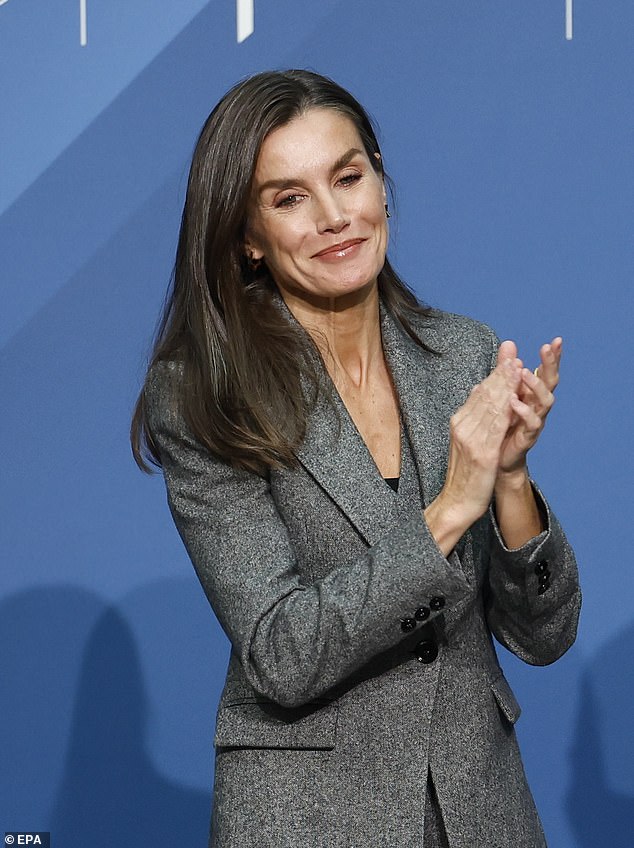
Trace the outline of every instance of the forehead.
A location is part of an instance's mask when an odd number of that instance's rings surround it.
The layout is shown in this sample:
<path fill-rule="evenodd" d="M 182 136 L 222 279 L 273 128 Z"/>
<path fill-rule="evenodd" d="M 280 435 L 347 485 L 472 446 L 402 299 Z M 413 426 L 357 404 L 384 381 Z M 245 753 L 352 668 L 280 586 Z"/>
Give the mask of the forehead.
<path fill-rule="evenodd" d="M 284 125 L 272 131 L 265 139 L 261 147 L 255 171 L 255 179 L 256 185 L 272 178 L 300 175 L 322 167 L 330 167 L 344 153 L 354 147 L 364 152 L 364 147 L 356 126 L 349 117 L 334 109 L 316 108 L 306 112 Z"/>

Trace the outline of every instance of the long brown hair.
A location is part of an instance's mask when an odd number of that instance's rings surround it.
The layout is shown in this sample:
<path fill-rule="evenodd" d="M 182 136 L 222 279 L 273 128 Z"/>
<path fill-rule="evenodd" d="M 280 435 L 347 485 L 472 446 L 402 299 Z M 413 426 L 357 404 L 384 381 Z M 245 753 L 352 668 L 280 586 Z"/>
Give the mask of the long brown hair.
<path fill-rule="evenodd" d="M 196 146 L 190 172 L 173 275 L 156 336 L 149 371 L 163 361 L 178 362 L 178 379 L 172 382 L 179 409 L 192 435 L 213 454 L 236 467 L 263 473 L 270 468 L 295 465 L 294 451 L 302 440 L 311 406 L 316 400 L 319 381 L 319 356 L 309 335 L 280 308 L 280 298 L 265 265 L 253 270 L 245 257 L 245 231 L 252 180 L 261 145 L 270 132 L 312 108 L 332 108 L 353 121 L 372 165 L 384 177 L 377 138 L 367 113 L 350 93 L 326 77 L 304 70 L 260 73 L 239 83 L 222 98 L 205 123 Z M 416 342 L 421 344 L 408 320 L 408 313 L 428 314 L 386 261 L 377 281 L 383 302 Z M 131 441 L 136 463 L 145 471 L 162 462 L 147 420 L 145 393 L 142 389 L 132 418 Z"/>

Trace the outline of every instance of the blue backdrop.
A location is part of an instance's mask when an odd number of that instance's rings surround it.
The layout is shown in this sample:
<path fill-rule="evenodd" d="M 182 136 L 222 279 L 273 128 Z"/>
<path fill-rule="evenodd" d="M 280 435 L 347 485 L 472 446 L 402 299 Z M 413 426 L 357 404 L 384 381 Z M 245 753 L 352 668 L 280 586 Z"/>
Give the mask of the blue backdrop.
<path fill-rule="evenodd" d="M 188 166 L 196 134 L 217 98 L 238 78 L 265 68 L 301 66 L 327 73 L 352 90 L 379 120 L 385 163 L 398 188 L 391 249 L 398 270 L 428 303 L 485 320 L 503 337 L 515 338 L 531 366 L 543 341 L 563 334 L 566 355 L 558 401 L 531 467 L 562 520 L 578 553 L 585 598 L 578 644 L 553 668 L 529 669 L 505 654 L 503 662 L 525 712 L 517 727 L 529 776 L 551 845 L 560 848 L 631 847 L 634 815 L 634 737 L 631 732 L 634 572 L 627 546 L 632 520 L 632 262 L 633 179 L 631 109 L 634 8 L 630 0 L 574 0 L 574 39 L 564 38 L 565 0 L 312 0 L 255 0 L 255 32 L 238 43 L 235 0 L 136 0 L 135 4 L 69 0 L 0 1 L 0 270 L 1 490 L 0 683 L 0 830 L 50 830 L 55 848 L 206 845 L 212 772 L 213 721 L 228 650 L 168 516 L 162 479 L 141 476 L 131 461 L 126 433 L 154 327 L 170 274 Z"/>

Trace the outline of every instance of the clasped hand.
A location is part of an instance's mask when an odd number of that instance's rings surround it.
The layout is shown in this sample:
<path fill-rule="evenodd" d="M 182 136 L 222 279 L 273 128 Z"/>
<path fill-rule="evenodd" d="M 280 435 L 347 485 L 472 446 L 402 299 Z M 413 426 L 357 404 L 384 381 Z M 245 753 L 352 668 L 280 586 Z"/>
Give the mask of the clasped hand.
<path fill-rule="evenodd" d="M 558 337 L 540 349 L 540 364 L 535 373 L 524 367 L 517 355 L 517 347 L 513 341 L 503 341 L 499 348 L 497 365 L 490 375 L 473 389 L 464 405 L 452 416 L 450 423 L 450 444 L 447 475 L 442 493 L 443 502 L 459 513 L 468 526 L 486 511 L 496 487 L 526 477 L 526 455 L 539 437 L 554 401 L 553 392 L 559 381 L 559 367 L 563 340 Z"/>

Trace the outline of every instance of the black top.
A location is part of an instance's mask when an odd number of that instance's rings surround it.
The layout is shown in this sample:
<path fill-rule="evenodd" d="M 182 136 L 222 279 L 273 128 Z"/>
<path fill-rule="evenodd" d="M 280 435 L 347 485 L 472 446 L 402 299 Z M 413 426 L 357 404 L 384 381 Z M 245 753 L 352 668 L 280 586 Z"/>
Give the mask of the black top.
<path fill-rule="evenodd" d="M 398 477 L 395 477 L 391 478 L 384 478 L 385 482 L 396 492 L 398 491 L 398 487 L 400 478 Z"/>

